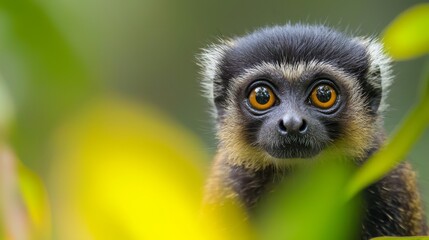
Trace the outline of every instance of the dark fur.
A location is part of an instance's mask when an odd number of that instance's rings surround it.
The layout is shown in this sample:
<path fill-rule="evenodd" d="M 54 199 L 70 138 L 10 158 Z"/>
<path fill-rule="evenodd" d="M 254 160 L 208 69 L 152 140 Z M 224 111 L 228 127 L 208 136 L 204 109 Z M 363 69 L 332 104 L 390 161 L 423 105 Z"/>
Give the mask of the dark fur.
<path fill-rule="evenodd" d="M 368 187 L 364 192 L 364 197 L 366 205 L 366 211 L 363 223 L 362 235 L 362 239 L 369 239 L 378 236 L 407 236 L 428 235 L 428 230 L 425 218 L 419 220 L 420 216 L 415 216 L 423 213 L 421 208 L 418 194 L 414 180 L 413 173 L 408 163 L 402 163 L 381 180 Z"/>
<path fill-rule="evenodd" d="M 230 170 L 229 177 L 235 180 L 232 183 L 232 189 L 237 192 L 245 206 L 249 209 L 253 208 L 259 199 L 266 191 L 268 187 L 276 182 L 276 171 L 271 167 L 266 168 L 257 170 L 252 170 L 244 168 L 240 166 L 230 166 Z"/>
<path fill-rule="evenodd" d="M 368 44 L 360 39 L 349 37 L 324 26 L 287 25 L 263 29 L 233 40 L 230 45 L 218 49 L 214 76 L 206 76 L 206 83 L 213 92 L 213 102 L 217 111 L 220 143 L 217 160 L 215 164 L 211 187 L 218 182 L 225 184 L 242 202 L 248 209 L 252 208 L 267 189 L 281 179 L 288 171 L 273 164 L 263 165 L 261 158 L 261 167 L 245 164 L 247 159 L 233 158 L 226 153 L 245 151 L 231 144 L 231 139 L 244 142 L 244 145 L 267 151 L 262 145 L 263 141 L 272 141 L 277 148 L 269 154 L 283 158 L 305 158 L 343 140 L 352 139 L 358 143 L 356 149 L 364 152 L 346 157 L 353 158 L 355 164 L 360 165 L 382 145 L 383 131 L 381 124 L 380 106 L 388 84 L 382 81 L 382 75 L 389 71 L 388 66 L 382 66 L 373 58 L 385 56 L 371 55 Z M 404 162 L 378 182 L 373 184 L 364 191 L 365 215 L 362 225 L 361 239 L 367 239 L 378 236 L 411 236 L 428 234 L 428 231 L 413 170 Z M 267 70 L 247 80 L 240 86 L 232 87 L 235 81 L 249 70 L 264 63 L 270 63 L 276 66 L 308 63 L 312 61 L 326 64 L 340 70 L 348 76 L 344 79 L 338 79 L 338 91 L 342 96 L 333 112 L 315 110 L 301 101 L 303 96 L 308 95 L 308 89 L 321 78 L 331 78 L 323 72 L 306 71 L 295 79 L 287 79 L 276 71 Z M 249 89 L 255 79 L 269 79 L 273 85 L 272 89 L 279 98 L 279 106 L 265 112 L 258 112 L 251 109 L 246 101 Z M 300 136 L 279 136 L 268 127 L 277 126 L 278 119 L 288 111 L 296 111 L 306 117 L 309 123 L 309 132 Z M 346 91 L 347 81 L 356 81 L 349 86 L 357 86 L 353 93 Z M 233 129 L 226 128 L 232 121 L 239 121 Z M 359 113 L 350 110 L 351 107 L 359 107 Z M 357 106 L 350 99 L 361 101 Z M 349 134 L 357 134 L 357 140 Z M 230 134 L 226 131 L 237 131 Z M 210 59 L 202 59 L 207 63 Z M 308 155 L 309 150 L 314 151 Z"/>

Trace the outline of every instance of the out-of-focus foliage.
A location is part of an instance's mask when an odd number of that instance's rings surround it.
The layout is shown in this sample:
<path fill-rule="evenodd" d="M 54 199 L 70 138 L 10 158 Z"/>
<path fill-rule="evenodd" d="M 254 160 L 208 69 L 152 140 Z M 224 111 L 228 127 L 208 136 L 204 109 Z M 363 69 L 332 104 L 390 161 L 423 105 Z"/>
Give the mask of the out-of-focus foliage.
<path fill-rule="evenodd" d="M 406 118 L 401 126 L 385 146 L 365 163 L 351 180 L 347 190 L 347 197 L 353 197 L 355 194 L 383 176 L 401 161 L 403 161 L 412 147 L 418 140 L 424 132 L 429 124 L 429 111 L 427 110 L 429 105 L 429 97 L 424 97 Z"/>
<path fill-rule="evenodd" d="M 286 182 L 277 188 L 272 196 L 259 208 L 258 223 L 260 234 L 260 239 L 274 240 L 287 239 L 314 239 L 321 240 L 344 239 L 353 239 L 359 229 L 357 228 L 360 217 L 357 211 L 357 206 L 355 201 L 344 201 L 343 194 L 345 184 L 350 177 L 350 166 L 346 166 L 342 164 L 335 164 L 331 161 L 335 159 L 325 155 L 324 164 L 316 164 L 301 172 L 298 171 L 298 175 L 286 180 Z"/>
<path fill-rule="evenodd" d="M 48 239 L 51 231 L 50 218 L 50 211 L 46 191 L 44 186 L 38 176 L 28 169 L 18 160 L 10 147 L 5 143 L 9 132 L 9 128 L 14 116 L 14 109 L 10 95 L 4 84 L 2 79 L 0 79 L 0 239 L 14 240 L 17 239 Z"/>
<path fill-rule="evenodd" d="M 40 180 L 34 173 L 29 170 L 18 161 L 10 149 L 4 145 L 0 145 L 0 235 L 0 239 L 14 240 L 23 239 L 49 239 L 51 230 L 50 219 L 50 212 L 45 188 Z"/>
<path fill-rule="evenodd" d="M 14 112 L 10 95 L 4 84 L 3 79 L 0 78 L 0 143 L 2 140 L 7 134 L 9 127 L 10 124 L 13 118 Z"/>
<path fill-rule="evenodd" d="M 416 5 L 399 15 L 389 26 L 386 30 L 383 37 L 386 48 L 392 57 L 398 60 L 404 60 L 420 56 L 429 52 L 429 2 L 424 4 Z"/>
<path fill-rule="evenodd" d="M 429 103 L 429 74 L 424 80 L 421 86 L 426 86 L 426 91 L 424 91 L 422 96 L 417 104 L 391 138 L 386 146 L 378 152 L 360 168 L 356 175 L 350 182 L 347 192 L 347 196 L 351 197 L 364 188 L 384 175 L 400 162 L 407 158 L 406 156 L 413 146 L 423 134 L 429 124 L 429 113 L 428 109 Z M 394 58 L 398 59 L 415 57 L 426 53 L 429 49 L 429 4 L 423 4 L 411 8 L 402 14 L 387 28 L 383 39 L 387 48 Z"/>
<path fill-rule="evenodd" d="M 0 49 L 2 53 L 0 57 L 1 70 L 15 99 L 16 113 L 15 125 L 12 129 L 12 138 L 21 157 L 33 162 L 44 162 L 47 155 L 44 147 L 46 143 L 43 139 L 48 139 L 55 125 L 72 109 L 82 102 L 92 89 L 90 89 L 92 83 L 85 65 L 79 58 L 69 42 L 59 30 L 39 1 L 29 0 L 20 0 L 18 1 L 0 1 Z"/>
<path fill-rule="evenodd" d="M 59 239 L 237 239 L 241 238 L 221 235 L 222 231 L 216 231 L 200 224 L 212 221 L 199 219 L 204 178 L 201 163 L 207 158 L 196 138 L 160 113 L 147 106 L 134 105 L 128 102 L 112 100 L 102 100 L 84 109 L 77 118 L 67 124 L 58 132 L 54 142 L 56 163 L 53 179 L 56 185 L 55 205 L 57 210 L 54 214 Z M 237 219 L 234 214 L 236 208 L 230 208 L 226 216 L 231 222 L 243 222 L 243 218 Z M 244 239 L 248 239 L 242 230 L 236 229 Z M 216 213 L 221 217 L 222 213 Z"/>
<path fill-rule="evenodd" d="M 51 215 L 49 203 L 46 190 L 43 183 L 37 175 L 27 168 L 21 163 L 17 161 L 16 166 L 18 177 L 19 190 L 22 196 L 23 202 L 26 208 L 27 213 L 30 220 L 30 228 L 34 235 L 33 239 L 46 239 L 50 236 L 51 230 Z"/>

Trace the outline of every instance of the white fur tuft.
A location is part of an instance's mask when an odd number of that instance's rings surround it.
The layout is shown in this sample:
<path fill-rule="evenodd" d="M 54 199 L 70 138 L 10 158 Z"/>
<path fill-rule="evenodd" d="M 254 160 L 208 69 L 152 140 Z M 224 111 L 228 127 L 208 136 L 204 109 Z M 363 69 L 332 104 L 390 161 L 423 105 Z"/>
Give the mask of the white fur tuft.
<path fill-rule="evenodd" d="M 380 105 L 378 112 L 381 113 L 387 109 L 388 105 L 386 101 L 391 85 L 393 81 L 393 77 L 392 73 L 391 66 L 392 61 L 390 57 L 388 57 L 383 48 L 383 45 L 377 40 L 373 38 L 367 38 L 365 39 L 360 39 L 366 46 L 369 57 L 370 65 L 369 70 L 367 75 L 369 83 L 373 85 L 377 89 L 381 88 L 382 92 L 382 97 Z M 378 70 L 377 65 L 380 71 L 381 82 L 376 81 L 375 79 L 371 79 L 372 74 Z"/>
<path fill-rule="evenodd" d="M 211 105 L 212 113 L 217 117 L 217 111 L 214 105 L 214 83 L 219 77 L 219 66 L 226 51 L 232 46 L 233 42 L 228 40 L 221 40 L 216 44 L 212 44 L 208 47 L 202 50 L 202 52 L 197 56 L 198 64 L 201 68 L 201 73 L 202 79 L 201 83 L 202 87 L 203 95 L 208 98 L 209 102 Z"/>

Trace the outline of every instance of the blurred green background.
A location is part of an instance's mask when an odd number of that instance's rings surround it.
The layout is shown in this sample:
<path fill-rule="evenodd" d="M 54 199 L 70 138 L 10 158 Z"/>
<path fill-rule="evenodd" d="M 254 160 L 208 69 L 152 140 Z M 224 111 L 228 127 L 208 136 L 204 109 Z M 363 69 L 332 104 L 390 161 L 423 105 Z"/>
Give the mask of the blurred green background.
<path fill-rule="evenodd" d="M 1 80 L 10 94 L 14 107 L 15 117 L 7 135 L 8 140 L 23 163 L 36 172 L 49 185 L 50 166 L 54 160 L 52 156 L 53 132 L 62 123 L 88 104 L 92 99 L 107 95 L 115 95 L 152 105 L 169 115 L 202 139 L 209 154 L 213 154 L 216 146 L 213 129 L 206 99 L 202 97 L 195 57 L 203 47 L 222 36 L 229 37 L 244 34 L 262 26 L 291 22 L 322 23 L 356 35 L 378 36 L 399 13 L 411 6 L 422 1 L 411 0 L 347 1 L 332 0 L 320 1 L 244 1 L 232 0 L 208 1 L 186 0 L 181 1 L 153 0 L 132 1 L 96 0 L 24 0 L 8 1 L 0 1 L 0 70 Z M 427 56 L 405 62 L 394 63 L 395 80 L 388 101 L 390 107 L 385 119 L 387 132 L 391 132 L 415 101 L 419 91 L 419 81 L 429 60 Z M 410 154 L 410 158 L 420 175 L 420 184 L 429 210 L 429 163 L 428 158 L 429 132 L 426 133 Z"/>

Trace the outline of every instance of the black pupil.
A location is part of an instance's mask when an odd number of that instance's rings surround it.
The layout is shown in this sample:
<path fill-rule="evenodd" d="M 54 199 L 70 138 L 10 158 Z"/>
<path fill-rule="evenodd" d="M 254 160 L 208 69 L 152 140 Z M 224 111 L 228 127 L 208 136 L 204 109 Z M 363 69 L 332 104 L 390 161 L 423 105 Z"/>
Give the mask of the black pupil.
<path fill-rule="evenodd" d="M 318 100 L 324 103 L 328 102 L 331 98 L 331 89 L 330 87 L 326 85 L 322 85 L 317 88 L 316 97 L 317 95 Z"/>
<path fill-rule="evenodd" d="M 268 103 L 270 99 L 270 94 L 267 88 L 265 87 L 258 87 L 254 90 L 255 92 L 256 100 L 259 104 L 264 105 Z"/>

